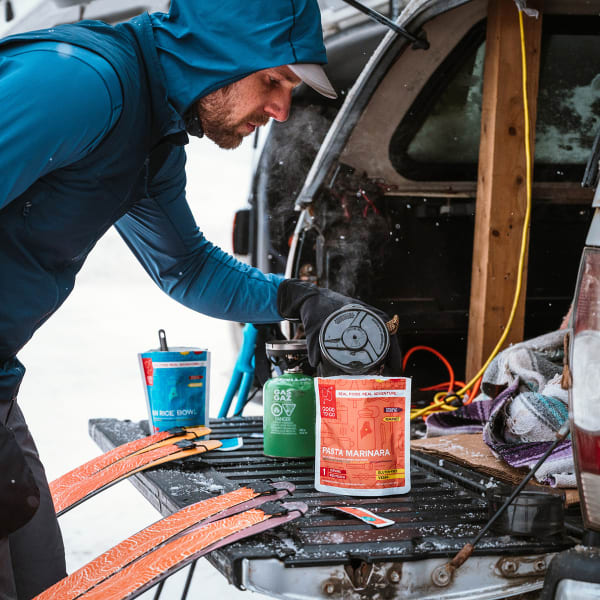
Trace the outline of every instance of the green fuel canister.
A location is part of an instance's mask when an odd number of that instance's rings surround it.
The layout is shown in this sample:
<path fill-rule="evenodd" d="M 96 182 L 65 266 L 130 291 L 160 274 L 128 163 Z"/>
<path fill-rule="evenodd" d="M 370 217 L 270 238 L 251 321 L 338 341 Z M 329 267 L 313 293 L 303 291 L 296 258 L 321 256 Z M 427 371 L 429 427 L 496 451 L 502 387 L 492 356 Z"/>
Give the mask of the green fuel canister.
<path fill-rule="evenodd" d="M 281 458 L 300 458 L 313 457 L 315 452 L 315 404 L 314 379 L 303 372 L 303 366 L 306 356 L 306 340 L 286 340 L 267 344 L 267 354 L 271 359 L 284 364 L 286 368 L 282 374 L 267 381 L 263 389 L 263 400 L 264 414 L 263 421 L 264 443 L 264 455 Z"/>

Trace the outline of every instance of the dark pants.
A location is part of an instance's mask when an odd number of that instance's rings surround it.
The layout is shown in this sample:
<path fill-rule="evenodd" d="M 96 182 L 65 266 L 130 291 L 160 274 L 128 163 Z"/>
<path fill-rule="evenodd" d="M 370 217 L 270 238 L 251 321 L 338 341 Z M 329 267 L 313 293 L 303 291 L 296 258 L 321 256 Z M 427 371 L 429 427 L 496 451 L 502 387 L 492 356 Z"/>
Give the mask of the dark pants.
<path fill-rule="evenodd" d="M 15 401 L 8 415 L 0 413 L 0 417 L 13 432 L 28 462 L 40 491 L 40 506 L 31 520 L 24 526 L 13 533 L 7 538 L 0 539 L 0 600 L 28 600 L 66 576 L 66 570 L 63 544 L 44 470 L 39 458 L 37 450 L 21 411 Z"/>

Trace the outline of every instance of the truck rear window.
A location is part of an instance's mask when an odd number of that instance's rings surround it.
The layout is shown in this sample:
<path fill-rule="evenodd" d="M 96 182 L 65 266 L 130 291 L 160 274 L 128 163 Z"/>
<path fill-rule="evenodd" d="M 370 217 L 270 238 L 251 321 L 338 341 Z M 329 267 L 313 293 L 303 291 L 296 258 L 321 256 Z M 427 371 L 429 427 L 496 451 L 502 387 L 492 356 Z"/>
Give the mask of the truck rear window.
<path fill-rule="evenodd" d="M 600 126 L 600 18 L 592 16 L 579 17 L 548 15 L 544 16 L 537 118 L 534 177 L 536 181 L 580 181 L 589 156 L 593 140 Z M 477 175 L 485 46 L 485 21 L 470 31 L 432 76 L 393 135 L 389 149 L 391 163 L 400 174 L 410 179 L 426 181 L 476 181 Z"/>

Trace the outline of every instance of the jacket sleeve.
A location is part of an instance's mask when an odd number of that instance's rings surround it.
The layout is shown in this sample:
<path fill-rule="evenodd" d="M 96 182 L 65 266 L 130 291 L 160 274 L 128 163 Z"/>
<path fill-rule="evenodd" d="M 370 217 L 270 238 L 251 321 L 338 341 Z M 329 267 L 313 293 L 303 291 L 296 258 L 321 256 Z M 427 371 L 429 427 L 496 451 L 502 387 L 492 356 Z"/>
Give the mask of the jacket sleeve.
<path fill-rule="evenodd" d="M 122 95 L 117 75 L 107 61 L 89 50 L 55 42 L 29 42 L 3 46 L 0 50 L 0 195 L 0 209 L 24 192 L 37 179 L 58 168 L 73 163 L 93 150 L 110 129 L 121 113 Z"/>
<path fill-rule="evenodd" d="M 214 317 L 240 322 L 271 323 L 283 320 L 277 310 L 277 290 L 283 278 L 273 274 L 266 274 L 237 260 L 208 241 L 199 230 L 185 198 L 185 150 L 181 147 L 175 147 L 153 180 L 146 196 L 140 200 L 117 222 L 116 227 L 126 243 L 155 282 L 169 295 L 189 308 Z"/>

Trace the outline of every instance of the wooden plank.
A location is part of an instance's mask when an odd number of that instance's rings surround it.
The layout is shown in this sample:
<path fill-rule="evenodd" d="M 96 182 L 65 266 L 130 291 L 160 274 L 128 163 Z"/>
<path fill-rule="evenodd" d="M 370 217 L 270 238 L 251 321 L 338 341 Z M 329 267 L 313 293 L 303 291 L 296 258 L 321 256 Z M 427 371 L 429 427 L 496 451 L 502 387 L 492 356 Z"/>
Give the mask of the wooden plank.
<path fill-rule="evenodd" d="M 467 358 L 467 378 L 474 376 L 492 351 L 503 332 L 509 316 L 515 291 L 523 222 L 526 205 L 526 166 L 524 146 L 521 52 L 518 12 L 514 0 L 489 0 L 482 108 L 482 120 L 477 193 Z M 535 128 L 541 37 L 541 11 L 539 20 L 524 15 L 532 155 Z M 506 344 L 522 340 L 524 325 L 524 302 L 526 286 L 526 273 L 525 269 L 521 301 Z M 528 2 L 528 6 L 541 10 L 541 1 Z"/>

